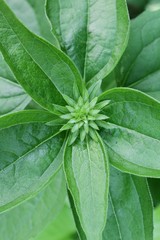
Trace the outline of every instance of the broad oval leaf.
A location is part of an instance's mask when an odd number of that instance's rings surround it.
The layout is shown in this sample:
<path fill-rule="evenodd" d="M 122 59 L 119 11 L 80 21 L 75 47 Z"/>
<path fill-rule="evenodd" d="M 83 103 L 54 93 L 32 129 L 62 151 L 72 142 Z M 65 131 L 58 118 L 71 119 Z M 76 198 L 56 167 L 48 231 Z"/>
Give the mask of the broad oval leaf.
<path fill-rule="evenodd" d="M 1 122 L 0 139 L 0 160 L 0 211 L 7 209 L 32 196 L 42 188 L 52 177 L 59 168 L 62 162 L 63 157 L 62 156 L 63 143 L 65 138 L 64 134 L 58 134 L 59 127 L 51 127 L 47 126 L 43 123 L 40 123 L 40 120 L 37 120 L 38 123 L 26 123 L 28 122 L 35 122 L 37 117 L 42 116 L 42 122 L 47 121 L 51 116 L 46 114 L 45 112 L 43 116 L 43 111 L 39 111 L 36 116 L 36 110 L 31 114 L 32 111 L 27 111 L 29 112 L 28 116 L 26 113 L 22 112 L 22 114 L 16 113 L 1 118 Z M 5 117 L 9 122 L 9 116 L 11 121 L 8 125 L 8 129 L 5 123 Z M 16 121 L 22 124 L 14 126 Z"/>
<path fill-rule="evenodd" d="M 109 201 L 107 222 L 103 234 L 103 240 L 113 240 L 128 239 L 135 240 L 139 239 L 144 240 L 153 240 L 153 210 L 152 202 L 147 183 L 146 179 L 141 178 L 131 175 L 123 173 L 111 167 L 110 176 L 110 180 Z"/>
<path fill-rule="evenodd" d="M 115 240 L 130 239 L 135 240 L 139 239 L 144 240 L 153 240 L 153 209 L 151 197 L 147 183 L 146 179 L 141 178 L 131 175 L 123 173 L 119 171 L 112 167 L 110 170 L 110 183 L 108 205 L 108 211 L 106 224 L 105 228 L 103 232 L 103 240 Z M 75 219 L 77 229 L 81 240 L 87 240 L 80 223 L 75 207 L 73 200 L 69 194 L 73 214 Z"/>
<path fill-rule="evenodd" d="M 138 91 L 130 89 L 120 88 L 110 90 L 101 95 L 100 100 L 108 99 L 111 100 L 110 104 L 104 109 L 104 113 L 109 117 L 108 121 L 110 121 L 105 125 L 106 129 L 101 131 L 101 136 L 104 142 L 108 152 L 111 163 L 116 167 L 123 171 L 142 176 L 155 177 L 160 177 L 160 133 L 159 129 L 160 123 L 160 103 L 144 94 Z"/>
<path fill-rule="evenodd" d="M 160 21 L 160 11 L 152 12 L 146 11 L 134 20 L 132 20 L 131 25 L 130 37 L 129 39 L 128 46 L 123 56 L 116 69 L 116 78 L 119 86 L 129 87 L 137 89 L 142 91 L 146 93 L 159 100 L 160 100 L 160 80 L 159 82 L 160 74 L 160 68 L 159 64 L 160 60 L 160 53 L 159 55 L 160 47 L 160 33 L 159 29 Z"/>
<path fill-rule="evenodd" d="M 6 212 L 0 214 L 0 240 L 10 240 L 8 239 L 17 240 L 27 240 L 36 237 L 49 223 L 55 219 L 63 207 L 66 194 L 65 181 L 62 170 L 61 169 L 54 177 L 51 183 L 44 189 L 34 197 L 31 199 L 22 203 L 14 208 Z"/>
<path fill-rule="evenodd" d="M 0 115 L 6 114 L 12 112 L 20 110 L 22 110 L 27 106 L 31 99 L 30 98 L 19 85 L 13 82 L 6 79 L 0 77 Z"/>
<path fill-rule="evenodd" d="M 78 71 L 74 65 L 66 55 L 56 48 L 37 36 L 32 33 L 22 25 L 4 2 L 3 0 L 0 0 L 0 32 L 1 36 L 0 41 L 0 49 L 3 54 L 5 59 L 19 82 L 30 96 L 41 105 L 46 108 L 50 111 L 55 112 L 53 104 L 64 104 L 65 102 L 62 96 L 64 94 L 68 95 L 73 98 L 73 89 L 76 84 L 82 94 L 82 82 L 81 77 Z"/>
<path fill-rule="evenodd" d="M 24 1 L 18 0 L 7 0 L 7 2 L 12 9 L 15 13 L 20 19 L 30 30 L 39 35 L 40 35 L 51 42 L 52 44 L 57 46 L 57 41 L 53 35 L 50 30 L 49 22 L 47 21 L 45 13 L 44 8 L 45 1 L 43 0 L 36 1 L 28 0 L 22 0 Z M 0 54 L 0 76 L 2 79 L 0 78 L 0 83 L 1 87 L 0 92 L 0 115 L 19 110 L 23 110 L 28 104 L 30 102 L 30 98 L 22 89 L 18 84 L 14 84 L 10 81 L 16 81 L 11 71 Z"/>
<path fill-rule="evenodd" d="M 108 185 L 109 181 L 108 164 L 108 158 L 104 149 L 102 142 L 99 137 L 99 142 L 96 142 L 90 139 L 83 142 L 79 141 L 74 144 L 74 145 L 66 147 L 64 157 L 64 168 L 69 190 L 71 192 L 80 221 L 83 229 L 87 237 L 87 240 L 94 240 L 92 239 L 100 240 L 102 237 L 102 232 L 104 228 L 106 220 L 107 209 L 108 201 Z"/>
<path fill-rule="evenodd" d="M 36 34 L 43 37 L 44 38 L 54 45 L 58 47 L 59 46 L 58 42 L 55 37 L 51 32 L 51 28 L 49 23 L 46 17 L 45 10 L 45 0 L 37 0 L 39 1 L 31 0 L 22 0 L 24 1 L 18 0 L 6 0 L 7 3 L 14 12 L 18 18 L 22 21 L 24 25 Z M 25 15 L 24 13 L 25 11 Z"/>
<path fill-rule="evenodd" d="M 67 53 L 77 66 L 83 77 L 86 81 L 103 79 L 115 66 L 122 54 L 127 44 L 129 28 L 129 23 L 126 4 L 125 0 L 85 0 L 78 1 L 72 0 L 62 1 L 64 0 L 47 0 L 47 13 L 52 25 L 52 30 L 59 40 L 63 50 Z"/>

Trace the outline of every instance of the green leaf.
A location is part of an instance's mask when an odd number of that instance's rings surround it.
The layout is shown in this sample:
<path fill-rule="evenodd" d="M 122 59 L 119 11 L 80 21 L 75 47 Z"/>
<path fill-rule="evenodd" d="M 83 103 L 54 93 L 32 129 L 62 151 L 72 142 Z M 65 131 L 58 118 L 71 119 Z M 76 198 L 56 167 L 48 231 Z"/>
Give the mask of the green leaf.
<path fill-rule="evenodd" d="M 108 121 L 110 122 L 106 124 L 106 129 L 101 131 L 101 136 L 104 141 L 111 163 L 116 167 L 123 171 L 142 176 L 155 177 L 160 177 L 160 133 L 159 129 L 160 123 L 160 103 L 144 94 L 138 91 L 130 89 L 124 88 L 117 88 L 110 90 L 101 95 L 100 100 L 111 100 L 111 103 L 104 109 L 104 113 L 109 117 Z"/>
<path fill-rule="evenodd" d="M 80 240 L 87 240 L 84 232 L 81 225 L 77 212 L 74 202 L 73 198 L 70 192 L 69 191 L 68 189 L 68 193 L 70 204 L 72 211 L 76 226 L 78 235 L 79 235 Z"/>
<path fill-rule="evenodd" d="M 99 109 L 99 110 L 103 108 L 110 103 L 110 100 L 105 100 L 107 101 L 103 101 L 101 102 L 96 104 L 96 108 Z"/>
<path fill-rule="evenodd" d="M 101 88 L 102 80 L 98 80 L 100 81 L 97 81 L 89 87 L 88 91 L 89 95 L 89 99 L 91 100 L 98 96 L 102 93 Z"/>
<path fill-rule="evenodd" d="M 150 0 L 147 5 L 146 8 L 146 10 L 153 11 L 155 11 L 160 10 L 160 4 L 159 0 Z"/>
<path fill-rule="evenodd" d="M 6 116 L 6 120 L 7 119 L 12 116 L 14 117 L 11 120 L 11 124 L 12 126 L 16 118 L 18 123 L 20 120 L 22 124 L 10 127 L 0 130 L 0 139 L 4 139 L 0 143 L 0 160 L 1 158 L 0 167 L 0 212 L 13 206 L 26 199 L 31 197 L 43 187 L 47 184 L 52 177 L 59 168 L 62 163 L 63 157 L 62 157 L 64 137 L 65 138 L 63 133 L 57 135 L 59 128 L 48 127 L 43 123 L 29 123 L 25 124 L 25 122 L 30 121 L 35 121 L 37 115 L 30 116 L 31 111 L 26 119 L 22 118 L 27 113 L 21 113 L 23 114 L 17 113 Z M 42 121 L 48 118 L 47 114 L 42 117 Z M 4 121 L 5 117 L 2 117 L 2 127 L 4 127 Z"/>
<path fill-rule="evenodd" d="M 65 184 L 65 180 L 62 171 L 59 171 L 54 177 L 51 183 L 43 190 L 39 193 L 33 198 L 6 212 L 0 214 L 0 240 L 10 240 L 8 239 L 17 240 L 27 240 L 36 237 L 49 223 L 55 219 L 63 207 L 66 194 Z"/>
<path fill-rule="evenodd" d="M 4 79 L 5 81 L 5 79 L 13 82 L 16 82 L 16 80 L 12 72 L 7 64 L 4 60 L 3 56 L 0 51 L 0 77 Z"/>
<path fill-rule="evenodd" d="M 52 25 L 52 30 L 59 40 L 63 50 L 65 51 L 74 62 L 78 68 L 81 74 L 86 81 L 103 79 L 115 66 L 122 54 L 127 44 L 129 28 L 129 23 L 126 4 L 125 0 L 101 0 L 97 1 L 91 0 L 83 0 L 79 1 L 69 0 L 65 1 L 61 0 L 47 0 L 47 6 L 46 4 L 47 13 Z"/>
<path fill-rule="evenodd" d="M 0 41 L 0 49 L 3 54 L 5 59 L 9 65 L 17 79 L 29 95 L 42 106 L 50 111 L 55 112 L 53 104 L 64 104 L 64 100 L 61 94 L 65 94 L 72 97 L 73 93 L 73 88 L 75 81 L 78 86 L 81 93 L 82 91 L 82 81 L 79 73 L 74 65 L 67 56 L 62 53 L 62 52 L 32 33 L 23 26 L 14 15 L 4 2 L 3 0 L 0 0 L 0 32 L 1 36 Z"/>
<path fill-rule="evenodd" d="M 159 82 L 160 74 L 160 68 L 159 64 L 160 60 L 160 34 L 159 30 L 160 20 L 160 11 L 152 12 L 146 11 L 134 20 L 132 21 L 131 28 L 130 36 L 128 46 L 121 60 L 116 69 L 116 78 L 119 86 L 129 87 L 137 89 L 142 91 L 146 93 L 159 100 L 160 100 L 160 80 Z"/>
<path fill-rule="evenodd" d="M 7 2 L 12 9 L 15 13 L 26 26 L 32 31 L 42 36 L 48 40 L 50 40 L 51 43 L 55 45 L 57 44 L 55 38 L 52 33 L 51 33 L 49 24 L 46 18 L 44 10 L 44 0 L 35 1 L 29 0 L 22 0 L 24 1 L 18 0 L 7 0 Z M 28 104 L 30 102 L 30 98 L 22 89 L 20 85 L 12 83 L 11 81 L 16 81 L 15 78 L 12 73 L 8 66 L 5 62 L 3 58 L 0 53 L 0 83 L 1 87 L 0 92 L 0 115 L 19 110 L 23 110 Z M 23 13 L 25 12 L 26 14 Z"/>
<path fill-rule="evenodd" d="M 68 146 L 72 145 L 76 140 L 79 135 L 79 131 L 77 131 L 69 135 L 68 142 Z"/>
<path fill-rule="evenodd" d="M 70 207 L 66 204 L 65 204 L 60 214 L 57 218 L 57 219 L 52 222 L 36 239 L 37 240 L 53 240 L 53 238 L 56 240 L 74 240 L 74 238 L 72 238 L 72 235 L 74 235 L 76 231 L 76 229 L 71 211 Z"/>
<path fill-rule="evenodd" d="M 115 71 L 113 70 L 109 75 L 104 78 L 102 83 L 101 88 L 102 89 L 101 93 L 107 90 L 117 87 L 117 83 L 115 77 Z"/>
<path fill-rule="evenodd" d="M 57 116 L 54 115 L 49 112 L 41 110 L 23 110 L 25 111 L 21 111 L 14 113 L 5 115 L 0 117 L 0 130 L 6 128 L 20 124 L 32 123 L 37 122 L 43 123 L 53 120 L 53 121 L 58 119 Z"/>
<path fill-rule="evenodd" d="M 64 98 L 68 105 L 72 106 L 73 108 L 76 104 L 76 101 L 75 101 L 71 98 L 69 96 L 63 95 Z"/>
<path fill-rule="evenodd" d="M 102 236 L 102 232 L 104 228 L 106 220 L 106 213 L 108 201 L 108 185 L 109 181 L 108 164 L 108 158 L 104 149 L 103 144 L 99 136 L 99 141 L 95 143 L 92 139 L 81 142 L 80 140 L 71 146 L 66 146 L 64 157 L 64 167 L 69 190 L 72 195 L 82 227 L 87 237 L 87 240 L 94 240 L 92 239 L 100 240 Z"/>
<path fill-rule="evenodd" d="M 130 239 L 135 240 L 139 239 L 144 240 L 153 240 L 153 219 L 152 202 L 147 183 L 146 179 L 141 178 L 131 175 L 122 173 L 114 168 L 111 168 L 110 177 L 109 203 L 108 208 L 108 213 L 107 220 L 105 228 L 103 232 L 103 240 L 111 240 Z M 81 240 L 86 240 L 84 233 L 80 224 L 73 200 L 70 194 L 70 201 L 75 220 L 79 235 Z"/>
<path fill-rule="evenodd" d="M 144 240 L 153 240 L 153 219 L 152 202 L 147 183 L 146 179 L 141 178 L 131 175 L 122 173 L 114 168 L 111 168 L 110 181 L 109 202 L 107 223 L 103 233 L 103 240 L 111 240 L 130 239 L 135 240 L 139 239 Z"/>
<path fill-rule="evenodd" d="M 16 81 L 10 69 L 4 60 L 0 52 L 0 54 L 0 98 L 0 115 L 6 114 L 12 112 L 20 110 L 22 110 L 27 106 L 30 101 L 30 98 L 18 84 L 14 83 Z"/>
<path fill-rule="evenodd" d="M 1 78 L 0 76 L 0 115 L 6 114 L 12 112 L 20 110 L 22 110 L 27 106 L 30 101 L 30 98 L 19 85 L 15 83 L 4 78 Z"/>
<path fill-rule="evenodd" d="M 55 37 L 51 32 L 51 28 L 45 14 L 45 0 L 37 0 L 39 1 L 31 0 L 22 0 L 24 1 L 18 0 L 6 0 L 7 3 L 14 12 L 19 19 L 21 20 L 24 25 L 36 34 L 43 37 L 44 38 L 53 44 L 53 45 L 58 46 L 58 43 Z M 25 11 L 25 15 L 24 13 Z"/>
<path fill-rule="evenodd" d="M 59 113 L 60 116 L 62 113 L 68 113 L 68 109 L 67 111 L 66 107 L 59 105 L 54 104 L 54 107 Z"/>
<path fill-rule="evenodd" d="M 154 240 L 159 240 L 160 238 L 160 204 L 156 209 L 155 207 L 154 214 Z"/>
<path fill-rule="evenodd" d="M 64 125 L 66 122 L 66 121 L 62 119 L 58 118 L 55 118 L 55 119 L 46 123 L 46 125 L 51 126 L 60 126 L 60 128 L 61 126 L 60 131 L 62 131 L 62 126 L 66 126 Z M 64 130 L 66 130 L 65 128 Z"/>

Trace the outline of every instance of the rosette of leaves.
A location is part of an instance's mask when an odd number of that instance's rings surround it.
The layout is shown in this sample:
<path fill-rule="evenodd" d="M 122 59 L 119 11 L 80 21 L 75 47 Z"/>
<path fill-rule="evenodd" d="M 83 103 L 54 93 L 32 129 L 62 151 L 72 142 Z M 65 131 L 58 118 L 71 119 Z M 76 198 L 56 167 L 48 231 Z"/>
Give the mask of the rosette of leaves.
<path fill-rule="evenodd" d="M 47 14 L 52 26 L 52 31 L 59 42 L 61 50 L 57 48 L 50 43 L 31 32 L 18 20 L 4 1 L 0 0 L 0 49 L 5 60 L 11 69 L 16 79 L 28 95 L 41 106 L 43 110 L 26 110 L 4 115 L 0 119 L 0 211 L 2 212 L 32 197 L 49 183 L 58 170 L 63 167 L 70 200 L 80 239 L 94 240 L 109 239 L 132 239 L 151 240 L 153 236 L 152 230 L 152 205 L 146 181 L 131 174 L 143 177 L 160 177 L 160 103 L 147 95 L 137 90 L 126 88 L 114 88 L 102 93 L 101 86 L 102 81 L 116 66 L 126 47 L 129 33 L 129 22 L 126 4 L 125 0 L 67 1 L 48 0 L 46 4 Z M 109 164 L 126 173 L 117 172 L 113 169 L 109 175 Z M 122 223 L 120 219 L 122 208 L 127 219 Z M 128 208 L 132 202 L 133 209 Z M 109 190 L 109 178 L 111 174 L 111 178 Z M 134 213 L 130 218 L 130 210 Z M 123 184 L 127 184 L 126 191 Z M 125 230 L 128 223 L 128 231 Z M 136 225 L 132 229 L 132 224 Z"/>

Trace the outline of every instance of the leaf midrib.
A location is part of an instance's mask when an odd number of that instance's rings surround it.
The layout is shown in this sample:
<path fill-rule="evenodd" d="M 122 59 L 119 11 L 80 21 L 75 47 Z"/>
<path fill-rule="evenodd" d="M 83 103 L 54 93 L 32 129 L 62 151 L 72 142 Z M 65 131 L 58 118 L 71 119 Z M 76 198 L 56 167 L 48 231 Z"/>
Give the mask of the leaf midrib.
<path fill-rule="evenodd" d="M 15 35 L 18 39 L 22 47 L 27 54 L 28 52 L 28 54 L 32 60 L 34 64 L 38 66 L 46 78 L 48 78 L 53 85 L 61 96 L 62 96 L 60 91 L 57 89 L 56 85 L 54 85 L 50 77 L 45 73 L 41 67 L 34 59 L 25 47 L 21 41 L 19 37 L 19 36 L 11 26 L 7 19 L 1 10 L 1 13 L 8 24 L 10 28 L 14 33 Z M 26 81 L 27 80 L 23 80 L 30 89 L 32 93 L 32 88 L 30 86 Z M 33 34 L 28 28 L 27 31 L 31 33 L 32 34 Z M 49 45 L 47 43 L 46 45 L 51 49 Z M 39 39 L 40 41 L 40 37 L 38 37 Z M 26 29 L 25 25 L 24 28 Z M 40 94 L 39 97 L 41 97 Z M 37 37 L 36 34 L 35 36 Z M 49 104 L 51 104 L 50 102 Z"/>
<path fill-rule="evenodd" d="M 91 182 L 90 180 L 91 190 L 91 195 L 93 206 L 94 213 L 93 214 L 95 217 L 95 207 L 93 193 L 92 177 L 92 165 L 91 167 L 92 163 L 89 149 L 88 140 L 86 143 L 87 146 L 88 160 L 90 172 L 89 171 L 90 175 L 90 178 Z"/>

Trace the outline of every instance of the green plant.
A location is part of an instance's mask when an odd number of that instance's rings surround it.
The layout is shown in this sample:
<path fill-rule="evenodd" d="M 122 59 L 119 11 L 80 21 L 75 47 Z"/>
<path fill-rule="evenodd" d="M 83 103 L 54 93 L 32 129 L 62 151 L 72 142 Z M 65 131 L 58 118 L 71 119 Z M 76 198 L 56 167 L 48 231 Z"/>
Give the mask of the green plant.
<path fill-rule="evenodd" d="M 0 0 L 0 49 L 6 62 L 2 60 L 4 72 L 0 79 L 3 94 L 0 98 L 1 113 L 0 122 L 0 211 L 4 212 L 0 216 L 3 240 L 8 239 L 26 239 L 35 238 L 39 233 L 63 208 L 66 195 L 65 180 L 67 184 L 68 196 L 80 239 L 85 240 L 125 239 L 130 240 L 153 240 L 153 208 L 151 198 L 145 177 L 160 177 L 160 114 L 159 91 L 157 79 L 158 57 L 153 52 L 153 46 L 158 49 L 159 34 L 157 30 L 160 17 L 160 12 L 152 13 L 148 12 L 135 20 L 131 27 L 131 35 L 139 27 L 146 25 L 133 41 L 134 36 L 130 37 L 128 47 L 129 29 L 130 22 L 125 0 L 71 1 L 46 0 L 46 11 L 52 27 L 52 33 L 48 32 L 49 27 L 43 11 L 44 1 L 25 0 L 24 2 L 34 9 L 38 22 L 36 26 L 40 26 L 43 18 L 43 25 L 41 32 L 38 27 L 32 30 L 46 39 L 39 37 L 25 27 L 16 17 L 4 1 Z M 23 232 L 13 233 L 10 229 L 7 236 L 5 232 L 7 219 L 12 219 L 17 229 L 22 228 Z M 148 69 L 148 46 L 152 46 L 150 55 L 153 53 L 152 64 Z M 155 20 L 156 24 L 151 33 L 145 37 L 150 26 L 150 19 Z M 11 86 L 14 91 L 7 97 L 7 91 Z M 32 219 L 31 230 L 25 223 Z M 145 60 L 142 68 L 140 53 Z M 22 217 L 20 222 L 15 219 L 18 214 Z M 52 219 L 52 208 L 55 214 Z M 154 79 L 154 87 L 150 82 Z M 29 104 L 28 109 L 22 110 Z M 146 80 L 150 85 L 145 85 Z M 38 211 L 42 212 L 39 217 Z"/>

